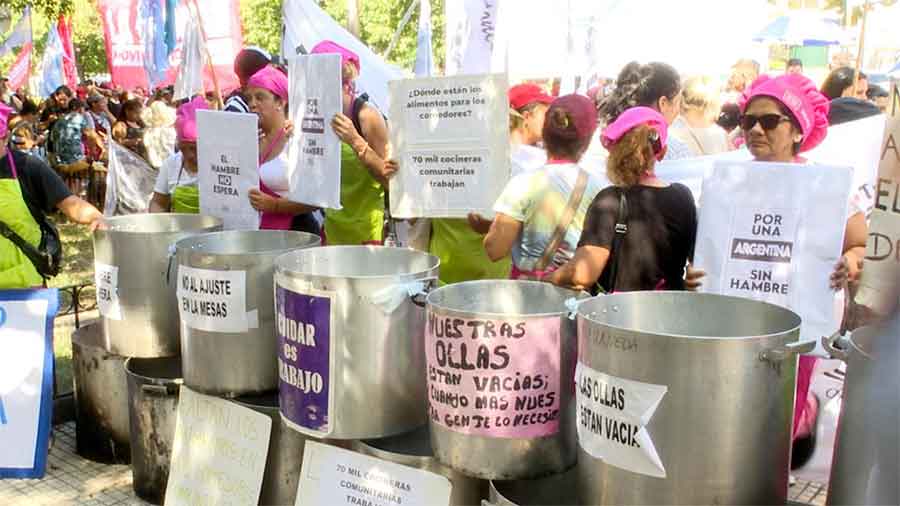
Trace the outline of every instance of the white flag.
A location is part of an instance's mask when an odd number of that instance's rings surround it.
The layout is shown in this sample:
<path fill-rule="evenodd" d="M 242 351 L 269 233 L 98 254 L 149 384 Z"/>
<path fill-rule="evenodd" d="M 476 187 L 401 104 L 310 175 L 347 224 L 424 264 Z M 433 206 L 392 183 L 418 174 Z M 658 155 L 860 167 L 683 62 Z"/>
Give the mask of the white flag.
<path fill-rule="evenodd" d="M 145 161 L 132 151 L 122 146 L 110 139 L 108 143 L 108 167 L 106 197 L 104 211 L 105 216 L 111 216 L 142 213 L 147 212 L 155 183 L 158 173 Z"/>
<path fill-rule="evenodd" d="M 183 53 L 174 89 L 174 99 L 179 100 L 183 98 L 189 99 L 195 95 L 204 92 L 203 81 L 203 43 L 199 31 L 199 26 L 195 18 L 191 16 L 185 28 Z"/>
<path fill-rule="evenodd" d="M 417 77 L 431 77 L 434 73 L 432 38 L 431 7 L 430 0 L 420 0 L 420 7 L 417 40 L 417 50 L 414 65 L 414 72 Z"/>

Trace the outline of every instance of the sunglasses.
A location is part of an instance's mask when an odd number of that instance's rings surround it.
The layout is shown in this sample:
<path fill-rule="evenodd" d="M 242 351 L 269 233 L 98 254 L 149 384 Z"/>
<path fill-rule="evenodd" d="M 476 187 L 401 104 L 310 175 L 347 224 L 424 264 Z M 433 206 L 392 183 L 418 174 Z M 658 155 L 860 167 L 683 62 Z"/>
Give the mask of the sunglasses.
<path fill-rule="evenodd" d="M 776 114 L 766 114 L 758 116 L 754 115 L 743 115 L 740 117 L 739 124 L 742 130 L 746 131 L 750 131 L 758 122 L 761 126 L 763 130 L 769 131 L 778 127 L 782 122 L 791 121 L 790 117 L 780 114 Z"/>

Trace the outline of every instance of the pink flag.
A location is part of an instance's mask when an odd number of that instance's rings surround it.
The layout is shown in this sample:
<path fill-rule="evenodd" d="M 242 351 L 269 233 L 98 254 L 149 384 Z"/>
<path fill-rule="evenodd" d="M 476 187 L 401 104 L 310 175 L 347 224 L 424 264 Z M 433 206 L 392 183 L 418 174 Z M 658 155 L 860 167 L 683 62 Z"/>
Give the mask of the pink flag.
<path fill-rule="evenodd" d="M 66 84 L 73 90 L 77 87 L 78 81 L 77 68 L 76 70 L 74 47 L 72 37 L 72 28 L 69 20 L 60 15 L 58 23 L 58 31 L 63 50 L 63 67 Z"/>
<path fill-rule="evenodd" d="M 16 59 L 8 71 L 9 87 L 12 90 L 16 90 L 26 85 L 30 74 L 32 46 L 32 42 L 27 42 L 22 48 Z"/>

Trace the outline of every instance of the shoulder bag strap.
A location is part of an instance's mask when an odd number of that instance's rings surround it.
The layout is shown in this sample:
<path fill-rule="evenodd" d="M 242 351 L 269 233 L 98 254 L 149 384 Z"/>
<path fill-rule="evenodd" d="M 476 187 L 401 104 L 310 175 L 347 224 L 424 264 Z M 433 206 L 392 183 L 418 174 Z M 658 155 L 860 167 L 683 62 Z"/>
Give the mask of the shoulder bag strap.
<path fill-rule="evenodd" d="M 582 200 L 588 180 L 588 175 L 586 171 L 579 169 L 575 185 L 566 206 L 549 242 L 545 248 L 541 257 L 535 266 L 535 271 L 543 271 L 551 262 L 569 227 Z"/>
<path fill-rule="evenodd" d="M 615 233 L 612 246 L 610 253 L 612 257 L 612 263 L 610 267 L 609 289 L 609 293 L 615 292 L 619 259 L 621 256 L 622 244 L 628 229 L 627 223 L 628 221 L 628 213 L 626 191 L 624 188 L 618 188 L 619 196 L 619 206 L 616 224 L 615 225 Z"/>

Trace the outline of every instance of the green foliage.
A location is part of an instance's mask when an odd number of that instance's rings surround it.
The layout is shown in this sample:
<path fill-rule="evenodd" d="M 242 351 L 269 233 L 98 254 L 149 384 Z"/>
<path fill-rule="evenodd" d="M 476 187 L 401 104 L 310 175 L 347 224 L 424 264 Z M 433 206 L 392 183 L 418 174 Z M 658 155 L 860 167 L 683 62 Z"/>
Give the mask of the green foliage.
<path fill-rule="evenodd" d="M 10 6 L 11 10 L 16 18 L 16 13 L 21 12 L 26 6 L 31 5 L 33 8 L 33 12 L 39 13 L 48 18 L 55 19 L 61 14 L 70 14 L 73 10 L 78 0 L 4 0 L 4 3 Z"/>
<path fill-rule="evenodd" d="M 382 54 L 388 47 L 405 12 L 413 0 L 361 0 L 359 4 L 360 37 L 375 53 Z M 401 33 L 399 41 L 388 57 L 388 61 L 406 69 L 411 69 L 415 60 L 418 11 L 417 6 L 413 15 Z M 446 0 L 432 0 L 432 43 L 435 66 L 440 72 L 444 67 L 445 60 L 444 47 L 444 5 Z M 346 27 L 347 21 L 347 0 L 321 0 L 320 3 L 325 11 Z"/>
<path fill-rule="evenodd" d="M 243 28 L 243 36 L 245 45 L 251 45 L 260 47 L 272 53 L 280 53 L 282 27 L 281 0 L 240 0 L 240 11 Z"/>
<path fill-rule="evenodd" d="M 73 41 L 78 69 L 80 77 L 108 73 L 108 68 L 102 22 L 95 0 L 74 0 L 75 10 L 72 17 Z"/>

